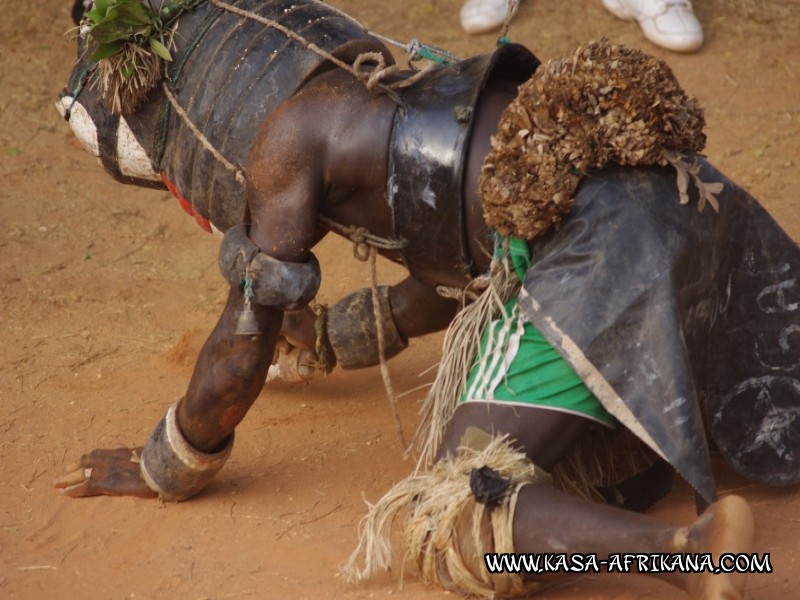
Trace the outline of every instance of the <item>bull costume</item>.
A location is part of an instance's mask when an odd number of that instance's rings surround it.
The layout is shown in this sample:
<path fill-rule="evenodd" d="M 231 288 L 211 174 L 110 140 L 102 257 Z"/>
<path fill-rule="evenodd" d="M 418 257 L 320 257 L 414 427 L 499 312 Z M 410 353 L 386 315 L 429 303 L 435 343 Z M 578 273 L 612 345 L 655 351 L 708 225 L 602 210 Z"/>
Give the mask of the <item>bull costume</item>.
<path fill-rule="evenodd" d="M 447 396 L 442 427 L 432 421 L 425 455 L 439 460 L 427 473 L 417 472 L 380 502 L 363 527 L 364 569 L 351 562 L 351 574 L 365 576 L 391 561 L 383 535 L 399 510 L 411 506 L 405 535 L 424 578 L 450 588 L 488 597 L 523 594 L 536 586 L 519 575 L 495 576 L 481 563 L 484 552 L 537 551 L 536 501 L 550 505 L 549 474 L 590 421 L 631 433 L 655 456 L 655 465 L 669 464 L 695 488 L 701 505 L 714 503 L 690 528 L 676 529 L 641 520 L 653 535 L 639 541 L 661 551 L 745 551 L 753 526 L 744 502 L 731 497 L 716 501 L 706 428 L 732 468 L 751 479 L 781 486 L 799 481 L 796 411 L 800 403 L 800 364 L 797 360 L 800 251 L 756 201 L 692 151 L 702 149 L 692 106 L 664 127 L 681 140 L 635 162 L 604 160 L 592 165 L 573 152 L 566 177 L 576 186 L 573 193 L 552 195 L 564 220 L 551 219 L 530 241 L 495 237 L 485 223 L 478 197 L 478 175 L 498 166 L 504 148 L 486 158 L 492 133 L 521 85 L 544 68 L 525 47 L 508 43 L 492 53 L 433 68 L 413 77 L 387 69 L 384 79 L 338 73 L 332 59 L 359 64 L 364 55 L 384 66 L 392 61 L 383 45 L 351 19 L 317 1 L 236 2 L 245 15 L 233 14 L 222 2 L 199 3 L 176 22 L 174 58 L 165 79 L 131 114 L 110 115 L 90 82 L 85 54 L 57 105 L 80 139 L 120 182 L 169 188 L 205 229 L 224 232 L 219 265 L 232 290 L 225 311 L 202 352 L 187 393 L 157 425 L 135 468 L 123 457 L 102 453 L 84 457 L 76 471 L 55 483 L 73 496 L 123 492 L 181 501 L 201 491 L 223 466 L 232 449 L 235 428 L 260 392 L 279 334 L 289 339 L 293 310 L 301 314 L 320 286 L 319 265 L 309 250 L 327 231 L 330 218 L 398 242 L 383 254 L 409 268 L 410 278 L 396 287 L 357 291 L 311 320 L 315 358 L 350 369 L 369 366 L 406 348 L 408 338 L 442 328 L 453 318 L 456 303 L 435 293 L 474 287 L 495 248 L 492 273 L 503 275 L 502 291 L 489 311 L 485 339 L 466 360 Z M 598 530 L 644 517 L 559 496 L 556 505 L 597 516 Z M 678 583 L 697 597 L 739 596 L 743 584 L 726 579 Z M 529 127 L 511 130 L 509 145 L 529 138 L 536 154 L 549 140 L 535 114 Z M 91 466 L 103 463 L 126 472 L 126 484 L 92 480 Z M 329 122 L 305 123 L 302 116 L 325 105 L 331 110 Z M 474 420 L 476 403 L 504 417 L 483 424 Z M 531 447 L 524 437 L 538 431 L 563 438 L 563 448 L 545 436 Z M 624 506 L 646 506 L 648 500 L 621 498 L 618 486 L 610 496 Z M 717 530 L 735 517 L 741 521 L 738 534 Z M 503 198 L 512 216 L 520 205 L 514 192 Z M 306 44 L 253 16 L 301 35 Z M 516 407 L 527 417 L 506 428 Z M 359 170 L 347 165 L 364 162 L 375 153 L 375 161 Z M 490 279 L 486 299 L 500 288 Z M 604 113 L 591 114 L 599 130 Z"/>

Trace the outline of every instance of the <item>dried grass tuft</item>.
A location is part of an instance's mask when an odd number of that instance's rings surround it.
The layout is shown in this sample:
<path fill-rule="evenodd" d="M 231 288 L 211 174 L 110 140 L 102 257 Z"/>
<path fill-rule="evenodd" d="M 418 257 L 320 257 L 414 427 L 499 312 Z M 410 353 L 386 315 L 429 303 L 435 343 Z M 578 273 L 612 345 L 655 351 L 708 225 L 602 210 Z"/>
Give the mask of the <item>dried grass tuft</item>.
<path fill-rule="evenodd" d="M 130 114 L 136 109 L 163 77 L 163 60 L 149 48 L 135 43 L 125 44 L 120 52 L 98 61 L 95 81 L 99 84 L 105 101 L 114 114 Z"/>

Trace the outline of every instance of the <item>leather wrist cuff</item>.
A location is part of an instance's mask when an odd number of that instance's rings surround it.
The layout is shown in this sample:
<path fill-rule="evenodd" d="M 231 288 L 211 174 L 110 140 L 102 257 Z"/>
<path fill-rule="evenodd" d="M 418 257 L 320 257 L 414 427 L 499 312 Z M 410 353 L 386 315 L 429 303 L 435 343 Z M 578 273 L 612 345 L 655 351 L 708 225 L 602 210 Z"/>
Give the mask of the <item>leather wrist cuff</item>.
<path fill-rule="evenodd" d="M 230 456 L 235 434 L 231 433 L 220 450 L 211 454 L 200 452 L 188 443 L 179 429 L 177 421 L 177 402 L 158 423 L 143 450 L 141 458 L 140 475 L 149 487 L 158 494 L 162 500 L 176 502 L 187 499 L 204 489 L 224 465 Z"/>

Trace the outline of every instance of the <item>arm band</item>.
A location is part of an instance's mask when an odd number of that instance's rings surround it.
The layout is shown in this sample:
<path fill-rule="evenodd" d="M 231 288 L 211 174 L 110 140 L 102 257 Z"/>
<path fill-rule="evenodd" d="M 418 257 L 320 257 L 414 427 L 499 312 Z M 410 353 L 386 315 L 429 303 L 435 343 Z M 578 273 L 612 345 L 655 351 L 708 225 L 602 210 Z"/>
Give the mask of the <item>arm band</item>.
<path fill-rule="evenodd" d="M 371 289 L 364 288 L 348 296 L 330 308 L 327 315 L 327 337 L 338 365 L 345 369 L 363 368 L 379 364 L 380 360 L 378 348 L 377 333 Z M 379 286 L 378 293 L 385 345 L 385 359 L 394 356 L 407 347 L 407 341 L 402 338 L 393 319 L 389 296 L 389 286 Z"/>
<path fill-rule="evenodd" d="M 280 261 L 265 254 L 247 237 L 247 225 L 239 224 L 226 232 L 220 247 L 219 264 L 221 272 L 231 286 L 238 286 L 242 284 L 248 271 L 253 281 L 254 302 L 260 305 L 286 310 L 298 309 L 308 304 L 315 297 L 321 282 L 320 266 L 315 256 L 310 253 L 307 263 L 297 263 Z"/>

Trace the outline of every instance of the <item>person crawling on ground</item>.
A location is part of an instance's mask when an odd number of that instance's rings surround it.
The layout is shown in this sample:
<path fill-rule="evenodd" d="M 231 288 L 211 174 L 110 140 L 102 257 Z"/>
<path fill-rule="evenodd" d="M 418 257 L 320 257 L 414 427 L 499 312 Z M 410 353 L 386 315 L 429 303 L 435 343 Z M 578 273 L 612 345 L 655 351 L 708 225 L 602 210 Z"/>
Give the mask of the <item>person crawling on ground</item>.
<path fill-rule="evenodd" d="M 232 287 L 223 313 L 201 351 L 186 392 L 157 425 L 143 449 L 94 450 L 69 467 L 54 483 L 67 496 L 128 495 L 182 502 L 205 489 L 228 460 L 237 427 L 262 391 L 279 339 L 329 368 L 362 368 L 404 350 L 411 338 L 451 326 L 442 369 L 433 390 L 422 458 L 430 463 L 402 482 L 370 511 L 364 540 L 350 564 L 350 575 L 361 578 L 392 562 L 380 540 L 397 510 L 408 508 L 405 537 L 423 578 L 448 588 L 489 597 L 523 595 L 547 583 L 546 576 L 489 573 L 482 559 L 487 552 L 594 554 L 601 560 L 615 553 L 733 553 L 750 551 L 755 527 L 748 505 L 735 495 L 717 499 L 702 416 L 705 410 L 714 440 L 735 470 L 766 484 L 796 483 L 785 457 L 796 453 L 794 411 L 800 398 L 800 368 L 792 358 L 796 320 L 800 252 L 759 204 L 697 154 L 704 146 L 702 110 L 678 86 L 665 64 L 639 52 L 596 41 L 544 66 L 524 47 L 508 44 L 491 53 L 430 69 L 401 91 L 368 90 L 362 79 L 341 68 L 320 68 L 260 121 L 244 169 L 245 220 L 224 227 L 219 266 Z M 308 309 L 322 277 L 312 249 L 337 223 L 397 243 L 378 252 L 408 267 L 409 276 L 397 285 L 356 291 L 328 309 Z M 683 528 L 628 509 L 646 507 L 635 478 L 663 472 L 666 464 L 695 488 L 703 514 Z M 742 598 L 742 574 L 653 573 L 698 598 Z M 599 451 L 595 441 L 626 437 L 646 448 L 653 461 L 630 479 L 609 478 L 617 456 Z M 92 89 L 74 93 L 83 70 L 80 64 L 59 104 L 78 135 L 86 135 L 73 121 L 93 116 Z M 766 410 L 753 401 L 768 394 L 785 419 L 769 431 L 784 446 L 765 442 Z M 595 478 L 576 468 L 576 450 L 587 448 L 609 471 Z M 179 176 L 168 172 L 160 177 L 171 185 Z M 135 114 L 158 113 L 145 103 Z M 444 291 L 463 290 L 460 302 Z"/>

